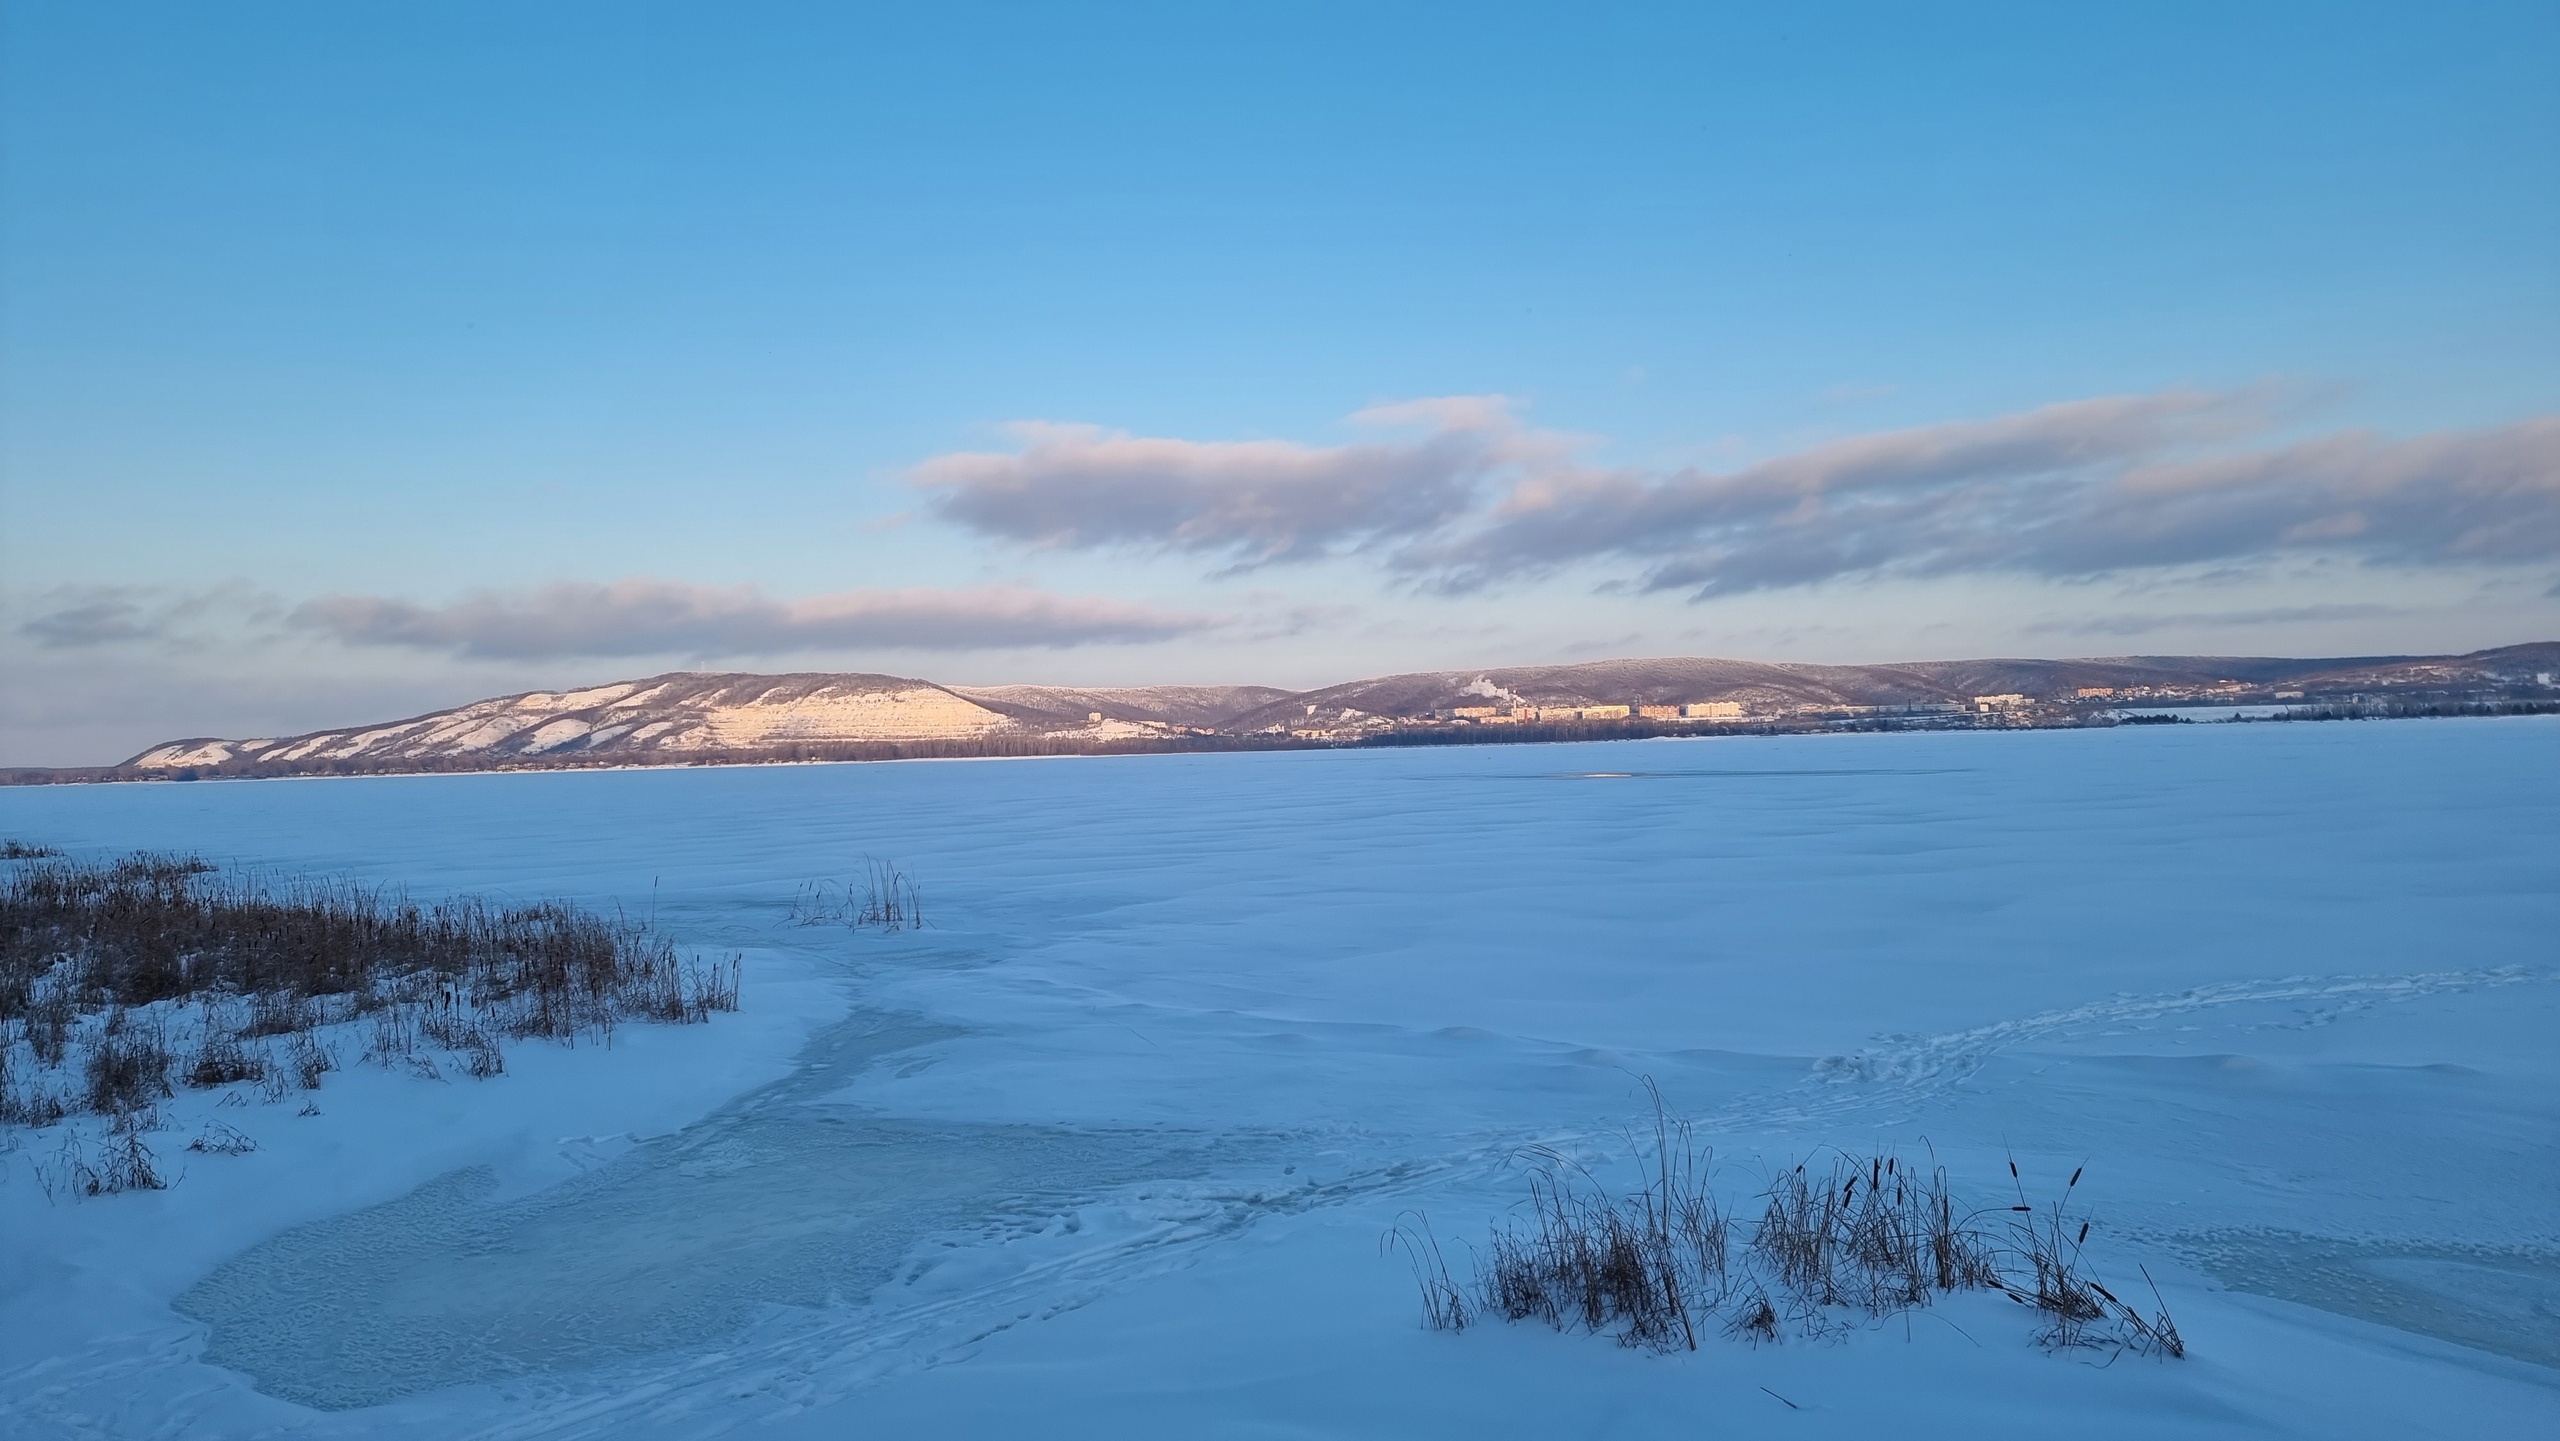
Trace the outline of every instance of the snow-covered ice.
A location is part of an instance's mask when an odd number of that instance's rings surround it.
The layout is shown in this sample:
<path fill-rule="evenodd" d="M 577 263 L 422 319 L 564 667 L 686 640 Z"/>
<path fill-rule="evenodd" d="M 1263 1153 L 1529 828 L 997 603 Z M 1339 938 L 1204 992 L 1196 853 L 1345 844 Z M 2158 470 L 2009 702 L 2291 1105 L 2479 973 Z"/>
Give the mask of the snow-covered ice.
<path fill-rule="evenodd" d="M 0 1433 L 11 1436 L 1442 1435 L 1682 1436 L 1732 1426 L 1959 1435 L 2457 1436 L 2552 1433 L 2560 1407 L 2560 723 L 2526 719 L 1769 738 L 1243 755 L 170 784 L 0 791 L 0 833 L 92 854 L 174 847 L 264 868 L 646 909 L 689 946 L 747 955 L 744 1011 L 695 1028 L 626 1027 L 610 1049 L 520 1045 L 500 1080 L 436 1082 L 359 1065 L 329 1077 L 315 1114 L 185 1096 L 160 1142 L 187 1170 L 171 1191 L 51 1204 L 31 1178 L 43 1134 L 0 1165 Z M 2045 1354 L 1999 1297 L 1967 1296 L 1841 1338 L 1658 1356 L 1536 1326 L 1423 1331 L 1411 1276 L 1379 1238 L 1418 1212 L 1459 1255 L 1521 1196 L 1523 1145 L 1621 1156 L 1648 1077 L 1702 1129 L 1730 1199 L 1821 1147 L 1932 1146 L 1967 1191 L 1998 1201 L 2014 1153 L 2036 1200 L 2085 1162 L 2102 1272 L 2155 1275 L 2192 1348 L 2185 1361 Z M 889 935 L 785 924 L 795 890 L 869 856 L 892 857 L 923 883 L 929 930 Z M 183 1155 L 184 1137 L 217 1114 L 259 1141 L 249 1156 Z"/>

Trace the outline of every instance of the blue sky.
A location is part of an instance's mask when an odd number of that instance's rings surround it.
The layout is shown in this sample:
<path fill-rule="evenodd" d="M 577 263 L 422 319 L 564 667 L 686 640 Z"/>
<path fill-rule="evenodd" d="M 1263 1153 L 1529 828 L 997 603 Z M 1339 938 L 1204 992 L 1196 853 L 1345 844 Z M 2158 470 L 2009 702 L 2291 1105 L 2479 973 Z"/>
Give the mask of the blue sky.
<path fill-rule="evenodd" d="M 1985 654 L 2336 653 L 2479 648 L 2560 634 L 2560 16 L 2551 6 L 1195 6 L 11 5 L 0 109 L 0 763 L 100 763 L 176 734 L 273 734 L 663 668 L 871 669 L 957 681 L 1318 683 L 1386 671 L 1659 653 L 1855 661 Z"/>

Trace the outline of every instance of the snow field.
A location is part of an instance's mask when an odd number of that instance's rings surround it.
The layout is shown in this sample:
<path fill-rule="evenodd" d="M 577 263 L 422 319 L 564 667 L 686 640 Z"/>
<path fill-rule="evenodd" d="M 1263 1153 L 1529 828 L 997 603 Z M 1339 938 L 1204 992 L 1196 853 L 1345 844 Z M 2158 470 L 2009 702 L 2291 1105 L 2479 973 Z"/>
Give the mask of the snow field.
<path fill-rule="evenodd" d="M 319 1114 L 224 1109 L 262 1149 L 192 1162 L 173 1191 L 48 1206 L 15 1159 L 0 1192 L 0 1427 L 14 1434 L 547 1435 L 871 1434 L 1664 1435 L 1739 1424 L 1951 1434 L 2466 1435 L 2560 1420 L 2559 1060 L 2552 937 L 2560 931 L 2560 725 L 2526 720 L 1649 742 L 1580 746 L 112 787 L 0 793 L 0 833 L 94 852 L 148 846 L 434 888 L 645 906 L 687 947 L 749 953 L 744 1011 L 701 1027 L 624 1027 L 611 1052 L 517 1045 L 503 1080 L 442 1085 L 354 1066 L 329 1078 Z M 2043 1355 L 2009 1302 L 1970 1296 L 1847 1338 L 1656 1357 L 1530 1325 L 1424 1333 L 1410 1276 L 1378 1238 L 1418 1209 L 1458 1260 L 1522 1194 L 1516 1151 L 1534 1141 L 1622 1165 L 1647 1075 L 1701 1128 L 1729 1202 L 1820 1147 L 1934 1149 L 1963 1194 L 1998 1204 L 2013 1153 L 2037 1202 L 2084 1163 L 2102 1276 L 2157 1275 L 2192 1349 L 2185 1363 Z M 869 853 L 920 877 L 935 929 L 893 937 L 781 925 L 792 891 Z M 185 1099 L 165 1157 L 215 1098 Z"/>

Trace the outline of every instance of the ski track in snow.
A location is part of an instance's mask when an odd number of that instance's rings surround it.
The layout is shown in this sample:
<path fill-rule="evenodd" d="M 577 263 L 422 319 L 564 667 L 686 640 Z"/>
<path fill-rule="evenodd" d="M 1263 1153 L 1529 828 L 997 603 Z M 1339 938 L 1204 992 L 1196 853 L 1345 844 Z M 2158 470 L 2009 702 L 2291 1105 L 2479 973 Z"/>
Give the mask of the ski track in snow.
<path fill-rule="evenodd" d="M 2261 1023 L 2248 1029 L 2310 1029 L 2356 1011 L 2448 993 L 2552 979 L 2551 969 L 2507 965 L 2387 976 L 2337 977 L 2302 976 L 2215 984 L 2155 995 L 2127 995 L 1935 1036 L 1882 1036 L 1874 1048 L 1817 1061 L 1809 1081 L 1785 1092 L 1746 1097 L 1700 1121 L 1701 1128 L 1743 1130 L 1823 1124 L 1885 1106 L 1918 1107 L 1978 1073 L 2000 1052 L 2028 1042 L 2057 1039 L 2191 1013 L 2249 1004 L 2295 1004 L 2299 1013 L 2290 1019 Z"/>

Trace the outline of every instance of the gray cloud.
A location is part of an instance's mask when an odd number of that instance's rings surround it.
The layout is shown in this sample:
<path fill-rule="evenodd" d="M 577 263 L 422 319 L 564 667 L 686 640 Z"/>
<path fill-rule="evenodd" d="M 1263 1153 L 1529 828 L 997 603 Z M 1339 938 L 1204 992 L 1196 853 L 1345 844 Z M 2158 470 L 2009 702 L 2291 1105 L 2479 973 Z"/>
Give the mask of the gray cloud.
<path fill-rule="evenodd" d="M 2178 393 L 2074 402 L 1989 421 L 1933 426 L 1844 440 L 1721 475 L 1691 471 L 1658 478 L 1621 474 L 1531 480 L 1513 491 L 1484 525 L 1407 551 L 1400 562 L 1452 590 L 1595 558 L 1635 560 L 1645 589 L 1690 589 L 1699 597 L 1861 576 L 1928 576 L 1993 570 L 2057 578 L 2289 554 L 2327 553 L 2390 563 L 2526 562 L 2560 555 L 2560 419 L 2538 418 L 2494 429 L 2394 440 L 2358 431 L 2239 453 L 2210 453 L 2256 419 L 2252 398 Z"/>
<path fill-rule="evenodd" d="M 1365 549 L 1417 584 L 1453 593 L 1591 563 L 1623 565 L 1621 585 L 1710 596 L 1858 578 L 1997 572 L 2063 578 L 2309 554 L 2413 565 L 2530 562 L 2560 557 L 2560 417 L 2403 439 L 2349 431 L 2282 445 L 2250 444 L 2274 422 L 2285 394 L 2261 388 L 2091 397 L 2008 415 L 1851 436 L 1728 471 L 1605 469 L 1581 461 L 1573 439 L 1524 427 L 1500 400 L 1449 399 L 1365 412 L 1354 420 L 1420 427 L 1397 441 L 1327 448 L 1274 441 L 1201 443 L 1054 426 L 1026 427 L 1018 452 L 940 456 L 912 473 L 937 515 L 988 535 L 1054 547 L 1130 546 L 1225 555 L 1247 565 Z"/>
<path fill-rule="evenodd" d="M 713 588 L 651 578 L 632 578 L 606 584 L 576 583 L 476 595 L 443 607 L 373 596 L 327 596 L 293 610 L 289 623 L 352 644 L 446 651 L 471 657 L 516 659 L 585 656 L 773 654 L 859 647 L 940 650 L 1043 648 L 1156 641 L 1226 625 L 1227 619 L 1155 609 L 1097 597 L 1064 597 L 1018 587 L 852 591 L 793 600 L 772 599 L 751 587 Z"/>
<path fill-rule="evenodd" d="M 1477 506 L 1487 486 L 1508 472 L 1554 464 L 1565 456 L 1563 439 L 1524 428 L 1500 397 L 1459 397 L 1372 408 L 1352 417 L 1360 425 L 1420 430 L 1400 438 L 1328 448 L 1281 441 L 1202 442 L 1130 436 L 1093 427 L 1030 423 L 1014 427 L 1022 448 L 1007 453 L 960 453 L 933 458 L 911 471 L 911 482 L 930 493 L 933 514 L 983 534 L 1044 547 L 1138 546 L 1228 556 L 1241 566 L 1308 559 L 1367 544 L 1435 532 Z"/>
<path fill-rule="evenodd" d="M 2030 553 L 2040 567 L 2060 572 L 2195 562 L 2260 552 L 2336 550 L 2393 562 L 2519 562 L 2560 557 L 2560 417 L 2539 417 L 2497 428 L 2396 440 L 2354 431 L 2257 453 L 2139 466 L 2090 491 L 2087 503 L 2055 517 Z"/>
<path fill-rule="evenodd" d="M 2125 613 L 2076 619 L 2040 622 L 2024 627 L 2029 634 L 2133 635 L 2180 628 L 2211 628 L 2371 619 L 2412 614 L 2411 608 L 2370 603 L 2349 603 L 2185 613 Z"/>
<path fill-rule="evenodd" d="M 19 632 L 47 648 L 77 648 L 148 638 L 158 633 L 159 628 L 136 600 L 118 595 L 58 605 L 18 625 Z"/>
<path fill-rule="evenodd" d="M 124 585 L 64 586 L 37 593 L 19 603 L 33 613 L 12 628 L 44 649 L 84 649 L 136 642 L 182 642 L 213 624 L 270 623 L 279 613 L 275 598 L 245 582 L 233 581 L 198 590 L 182 591 L 159 587 Z"/>
<path fill-rule="evenodd" d="M 1402 562 L 1458 589 L 1594 557 L 1615 556 L 1644 560 L 1646 588 L 1750 589 L 1804 583 L 1933 558 L 1941 569 L 1971 569 L 2044 495 L 2098 469 L 2231 435 L 2260 423 L 2264 396 L 2179 391 L 2066 402 L 1989 420 L 1954 422 L 1844 438 L 1725 473 L 1688 469 L 1660 477 L 1625 471 L 1533 477 L 1508 494 L 1485 524 L 1408 552 Z"/>

